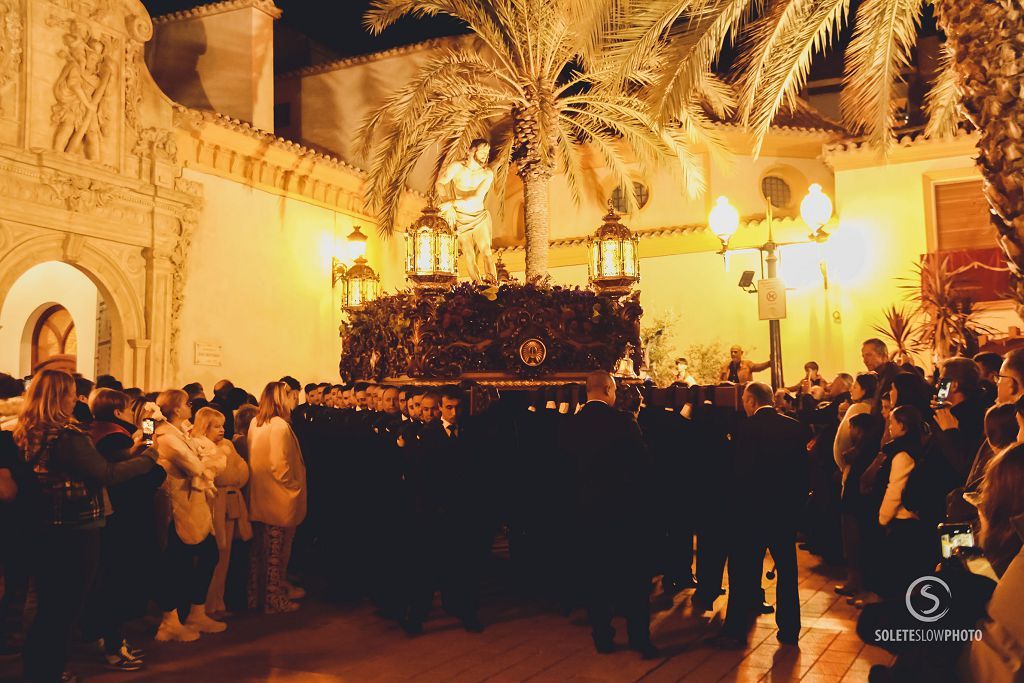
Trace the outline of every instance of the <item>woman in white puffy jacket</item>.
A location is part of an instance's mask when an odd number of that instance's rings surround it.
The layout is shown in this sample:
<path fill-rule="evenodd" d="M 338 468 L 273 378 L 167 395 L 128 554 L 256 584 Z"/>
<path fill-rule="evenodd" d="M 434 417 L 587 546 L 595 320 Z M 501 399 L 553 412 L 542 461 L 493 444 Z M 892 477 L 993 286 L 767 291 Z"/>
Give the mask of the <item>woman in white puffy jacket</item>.
<path fill-rule="evenodd" d="M 159 454 L 158 462 L 168 473 L 162 489 L 170 505 L 166 546 L 162 556 L 155 599 L 164 616 L 156 634 L 157 641 L 195 641 L 200 634 L 222 632 L 226 625 L 207 616 L 205 610 L 207 591 L 219 557 L 212 521 L 211 503 L 216 490 L 214 486 L 218 462 L 216 449 L 206 448 L 190 435 L 191 410 L 186 392 L 174 389 L 161 392 L 156 402 L 165 420 L 159 423 L 154 435 L 154 444 Z M 189 612 L 184 624 L 179 620 L 179 610 Z"/>

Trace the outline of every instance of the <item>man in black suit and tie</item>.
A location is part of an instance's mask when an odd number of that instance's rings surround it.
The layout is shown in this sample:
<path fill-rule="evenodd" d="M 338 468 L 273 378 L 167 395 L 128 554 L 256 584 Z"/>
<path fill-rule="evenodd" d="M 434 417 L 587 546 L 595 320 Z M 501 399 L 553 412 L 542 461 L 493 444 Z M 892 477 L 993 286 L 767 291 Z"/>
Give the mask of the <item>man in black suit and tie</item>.
<path fill-rule="evenodd" d="M 615 409 L 616 385 L 609 372 L 595 371 L 587 377 L 587 402 L 579 412 L 567 420 L 559 435 L 559 445 L 566 454 L 574 496 L 574 536 L 579 545 L 577 556 L 595 646 L 598 653 L 605 654 L 613 651 L 614 631 L 611 626 L 614 606 L 626 616 L 630 647 L 648 658 L 658 657 L 658 652 L 651 642 L 649 632 L 649 596 L 651 572 L 646 556 L 651 545 L 644 532 L 654 524 L 643 503 L 649 498 L 650 469 L 645 446 L 639 427 L 631 415 Z"/>
<path fill-rule="evenodd" d="M 806 445 L 809 437 L 804 425 L 773 410 L 773 390 L 763 383 L 750 383 L 742 395 L 742 405 L 748 417 L 737 425 L 732 437 L 733 465 L 731 489 L 731 538 L 729 558 L 729 595 L 726 621 L 722 632 L 715 640 L 716 645 L 728 648 L 743 648 L 761 603 L 761 578 L 766 549 L 771 554 L 776 566 L 777 586 L 776 622 L 779 628 L 777 638 L 781 643 L 796 645 L 800 630 L 800 614 L 795 539 L 799 513 L 805 502 L 808 490 Z"/>

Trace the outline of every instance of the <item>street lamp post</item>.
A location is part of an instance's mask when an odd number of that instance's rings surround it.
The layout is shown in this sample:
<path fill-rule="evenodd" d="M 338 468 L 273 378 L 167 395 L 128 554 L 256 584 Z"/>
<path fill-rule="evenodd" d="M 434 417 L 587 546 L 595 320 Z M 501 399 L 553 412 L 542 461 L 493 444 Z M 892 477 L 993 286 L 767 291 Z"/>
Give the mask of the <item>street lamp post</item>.
<path fill-rule="evenodd" d="M 776 390 L 785 386 L 783 374 L 781 334 L 781 326 L 779 318 L 771 318 L 769 322 L 770 354 L 770 363 L 772 387 Z M 760 249 L 765 255 L 765 260 L 768 280 L 776 280 L 778 276 L 778 245 L 774 242 L 771 202 L 767 201 L 768 240 Z"/>
<path fill-rule="evenodd" d="M 801 217 L 812 230 L 809 238 L 818 243 L 824 241 L 829 237 L 822 227 L 831 219 L 833 208 L 831 200 L 823 193 L 820 185 L 812 184 L 807 195 L 801 203 Z M 709 216 L 709 227 L 722 243 L 721 253 L 724 255 L 729 248 L 729 241 L 738 229 L 739 219 L 737 210 L 731 205 L 726 197 L 719 197 Z M 781 327 L 780 318 L 769 318 L 770 364 L 773 389 L 785 387 L 782 360 Z M 767 281 L 778 282 L 779 247 L 786 245 L 778 243 L 774 240 L 772 207 L 769 199 L 767 205 L 766 220 L 768 228 L 768 238 L 764 244 L 754 248 L 764 255 Z"/>

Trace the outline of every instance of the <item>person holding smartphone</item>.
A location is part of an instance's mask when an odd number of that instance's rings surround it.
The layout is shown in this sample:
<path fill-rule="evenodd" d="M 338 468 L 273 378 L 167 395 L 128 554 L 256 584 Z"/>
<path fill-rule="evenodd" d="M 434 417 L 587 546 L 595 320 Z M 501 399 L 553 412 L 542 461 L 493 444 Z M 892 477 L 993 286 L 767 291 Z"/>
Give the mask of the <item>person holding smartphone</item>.
<path fill-rule="evenodd" d="M 956 478 L 949 489 L 964 485 L 976 455 L 984 439 L 984 416 L 993 399 L 981 389 L 981 369 L 972 359 L 958 357 L 947 359 L 941 366 L 939 383 L 933 405 L 935 422 L 940 430 L 934 437 L 935 444 L 953 470 Z"/>
<path fill-rule="evenodd" d="M 87 597 L 81 625 L 84 637 L 89 640 L 103 639 L 103 655 L 108 668 L 134 672 L 143 666 L 142 651 L 128 644 L 122 632 L 122 625 L 128 621 L 145 615 L 149 591 L 148 577 L 153 575 L 157 553 L 154 516 L 154 496 L 166 477 L 166 472 L 157 464 L 147 473 L 109 487 L 107 493 L 108 504 L 105 524 L 101 532 L 100 568 L 93 589 Z M 131 424 L 130 399 L 123 392 L 108 388 L 100 388 L 91 393 L 89 407 L 94 419 L 89 426 L 89 434 L 99 453 L 109 462 L 120 462 L 141 451 L 148 452 L 155 461 L 157 454 L 151 442 Z"/>

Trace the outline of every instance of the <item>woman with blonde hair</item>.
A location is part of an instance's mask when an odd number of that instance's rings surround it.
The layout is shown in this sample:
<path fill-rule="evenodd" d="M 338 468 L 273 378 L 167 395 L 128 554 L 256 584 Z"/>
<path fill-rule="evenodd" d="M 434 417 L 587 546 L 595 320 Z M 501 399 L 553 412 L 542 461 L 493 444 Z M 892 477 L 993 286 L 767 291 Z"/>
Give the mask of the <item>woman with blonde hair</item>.
<path fill-rule="evenodd" d="M 74 378 L 64 371 L 43 370 L 32 380 L 13 434 L 22 456 L 34 475 L 38 489 L 36 504 L 30 508 L 33 514 L 24 524 L 32 526 L 37 602 L 37 614 L 28 636 L 23 655 L 25 678 L 32 681 L 56 681 L 73 676 L 64 672 L 71 629 L 96 572 L 100 545 L 100 531 L 104 522 L 104 489 L 149 472 L 153 467 L 157 454 L 144 443 L 136 441 L 130 449 L 126 460 L 110 463 L 96 449 L 88 434 L 72 418 L 78 395 Z"/>
<path fill-rule="evenodd" d="M 225 587 L 231 556 L 232 542 L 236 540 L 248 541 L 253 537 L 246 504 L 241 491 L 249 479 L 249 467 L 239 455 L 230 440 L 225 438 L 225 417 L 220 411 L 206 406 L 197 412 L 192 432 L 196 439 L 218 453 L 217 460 L 222 463 L 215 480 L 216 492 L 212 505 L 214 533 L 219 553 L 219 559 L 207 592 L 206 603 L 206 613 L 226 617 L 227 609 L 224 601 Z"/>
<path fill-rule="evenodd" d="M 212 510 L 218 461 L 216 449 L 193 438 L 188 421 L 192 415 L 187 393 L 181 390 L 172 389 L 162 392 L 155 401 L 164 419 L 155 429 L 154 442 L 160 456 L 159 463 L 168 473 L 162 489 L 170 503 L 170 518 L 167 524 L 166 545 L 161 562 L 156 595 L 156 601 L 164 615 L 156 635 L 156 640 L 190 642 L 198 639 L 200 633 L 215 633 L 225 631 L 226 625 L 209 617 L 205 609 L 207 592 L 219 558 L 213 523 Z M 182 623 L 179 616 L 187 611 L 186 621 Z"/>
<path fill-rule="evenodd" d="M 305 596 L 303 590 L 287 583 L 287 569 L 296 528 L 304 520 L 306 513 L 306 471 L 298 441 L 290 425 L 291 414 L 297 403 L 297 395 L 283 382 L 271 382 L 263 390 L 255 419 L 249 427 L 248 438 L 251 474 L 250 483 L 250 518 L 259 524 L 256 530 L 256 546 L 252 555 L 253 593 L 250 597 L 251 606 L 261 608 L 267 613 L 294 611 L 299 605 L 292 600 Z"/>

